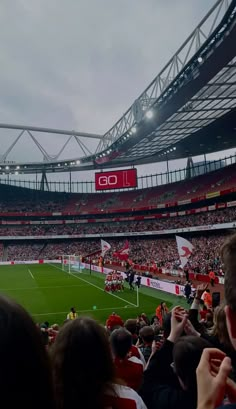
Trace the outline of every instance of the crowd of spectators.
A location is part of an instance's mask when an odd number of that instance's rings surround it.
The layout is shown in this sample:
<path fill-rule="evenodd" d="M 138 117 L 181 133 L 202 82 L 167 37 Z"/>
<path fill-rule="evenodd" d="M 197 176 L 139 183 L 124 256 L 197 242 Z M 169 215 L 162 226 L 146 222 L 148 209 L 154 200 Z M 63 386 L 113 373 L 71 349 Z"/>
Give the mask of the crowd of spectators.
<path fill-rule="evenodd" d="M 236 295 L 235 291 L 236 285 L 235 267 L 236 263 L 236 234 L 225 241 L 221 250 L 222 261 L 225 267 L 225 303 L 214 307 L 204 305 L 204 295 L 208 290 L 205 284 L 198 286 L 190 309 L 176 306 L 170 311 L 166 308 L 163 312 L 161 322 L 154 310 L 152 316 L 148 317 L 144 313 L 137 317 L 132 316 L 125 323 L 114 311 L 108 318 L 105 326 L 90 318 L 70 314 L 60 328 L 56 323 L 50 327 L 48 322 L 36 325 L 26 311 L 14 302 L 0 296 L 0 304 L 1 346 L 0 350 L 1 366 L 0 372 L 1 386 L 0 401 L 3 407 L 13 407 L 57 409 L 75 409 L 79 407 L 86 409 L 177 409 L 222 409 L 229 403 L 228 409 L 236 409 Z"/>
<path fill-rule="evenodd" d="M 73 254 L 84 257 L 93 252 L 101 248 L 100 240 L 87 240 L 76 241 L 68 240 L 55 243 L 51 242 L 42 244 L 34 244 L 30 243 L 5 245 L 7 257 L 7 261 L 21 260 L 56 259 L 60 258 L 64 255 Z M 129 257 L 132 262 L 140 266 L 152 267 L 153 265 L 171 271 L 179 268 L 179 258 L 175 239 L 171 238 L 161 239 L 163 238 L 151 239 L 134 238 L 129 240 L 130 249 L 129 253 Z M 189 268 L 193 271 L 197 273 L 207 274 L 209 269 L 212 268 L 216 274 L 221 274 L 222 266 L 219 259 L 220 248 L 225 238 L 224 234 L 215 235 L 192 237 L 188 238 L 192 243 L 194 247 L 194 251 L 189 260 Z M 124 240 L 114 239 L 108 240 L 111 245 L 111 250 L 105 254 L 105 264 L 111 264 L 122 263 L 112 254 L 124 246 Z M 99 256 L 93 256 L 92 261 L 98 264 Z"/>
<path fill-rule="evenodd" d="M 236 208 L 228 208 L 226 209 L 204 212 L 197 214 L 185 216 L 172 217 L 148 220 L 133 221 L 93 223 L 53 224 L 53 220 L 50 224 L 15 225 L 11 224 L 10 226 L 0 225 L 0 236 L 33 236 L 56 235 L 97 234 L 135 232 L 141 232 L 176 229 L 185 228 L 195 226 L 200 226 L 225 223 L 230 222 L 236 222 Z"/>
<path fill-rule="evenodd" d="M 25 244 L 13 244 L 7 246 L 7 260 L 12 261 L 17 261 L 15 260 L 21 261 L 25 261 L 30 259 L 35 260 L 39 259 L 40 257 L 40 253 L 44 245 L 40 244 L 29 244 L 31 245 Z"/>
<path fill-rule="evenodd" d="M 45 192 L 38 191 L 31 189 L 27 189 L 6 185 L 0 185 L 0 212 L 8 213 L 11 212 L 28 213 L 33 212 L 76 212 L 82 214 L 88 214 L 108 212 L 113 213 L 117 211 L 126 209 L 135 210 L 152 207 L 160 204 L 175 203 L 178 201 L 185 201 L 190 199 L 203 197 L 211 192 L 214 193 L 222 190 L 233 189 L 235 186 L 235 164 L 205 175 L 201 175 L 192 179 L 187 179 L 183 181 L 144 189 L 121 192 L 93 193 L 84 193 L 76 194 Z"/>
<path fill-rule="evenodd" d="M 36 200 L 30 200 L 28 199 L 24 201 L 19 199 L 15 201 L 12 197 L 10 201 L 8 201 L 1 199 L 0 204 L 0 213 L 7 213 L 11 212 L 15 213 L 20 213 L 43 212 L 50 212 L 63 211 L 64 207 L 65 204 L 59 200 L 38 200 L 35 198 Z"/>

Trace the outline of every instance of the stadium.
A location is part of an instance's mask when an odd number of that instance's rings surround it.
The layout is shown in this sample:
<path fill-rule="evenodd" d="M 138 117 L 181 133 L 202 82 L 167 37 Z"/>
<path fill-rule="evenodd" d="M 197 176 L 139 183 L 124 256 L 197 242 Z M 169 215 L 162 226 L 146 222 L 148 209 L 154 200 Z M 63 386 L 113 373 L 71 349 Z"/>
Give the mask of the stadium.
<path fill-rule="evenodd" d="M 178 362 L 169 357 L 162 343 L 165 336 L 164 320 L 172 309 L 171 324 L 176 329 L 186 319 L 189 323 L 181 327 L 186 336 L 200 336 L 208 345 L 218 348 L 231 358 L 234 370 L 235 353 L 219 332 L 209 336 L 207 325 L 213 321 L 213 314 L 225 299 L 225 276 L 228 272 L 227 261 L 221 259 L 221 249 L 228 237 L 234 237 L 236 225 L 236 90 L 236 1 L 217 0 L 215 4 L 162 70 L 125 113 L 104 135 L 26 125 L 0 124 L 1 131 L 13 133 L 14 138 L 0 158 L 0 288 L 2 294 L 22 305 L 40 329 L 47 349 L 53 348 L 60 327 L 66 332 L 67 322 L 86 315 L 96 320 L 111 332 L 111 349 L 117 360 L 117 378 L 121 377 L 126 385 L 139 393 L 146 404 L 132 396 L 135 406 L 123 401 L 119 407 L 142 408 L 165 407 L 197 407 L 192 388 L 189 396 L 185 389 L 180 398 L 165 405 L 160 389 L 151 402 L 152 392 L 148 390 L 152 367 L 150 362 L 149 382 L 142 372 L 140 381 L 135 384 L 135 376 L 121 375 L 119 346 L 126 335 L 132 333 L 132 343 L 140 342 L 142 328 L 157 330 L 158 352 L 165 350 L 158 380 L 163 376 L 168 393 L 172 393 L 172 377 L 166 368 L 166 362 Z M 12 151 L 26 133 L 43 154 L 43 160 L 9 160 Z M 55 138 L 57 134 L 65 136 L 65 143 L 59 153 L 50 156 L 40 141 L 41 135 Z M 162 164 L 164 171 L 154 174 L 140 175 L 140 165 Z M 63 152 L 73 138 L 83 154 L 74 151 L 74 157 L 63 157 Z M 86 182 L 73 177 L 92 170 L 94 178 Z M 218 407 L 228 395 L 224 388 L 223 397 L 209 406 L 198 406 L 207 409 Z M 98 142 L 93 152 L 85 145 L 88 140 Z M 200 318 L 192 317 L 190 312 L 199 308 Z M 172 168 L 177 160 L 182 160 L 183 168 Z M 150 351 L 145 365 L 153 352 L 150 345 L 143 352 Z M 188 360 L 188 352 L 186 348 L 184 359 Z M 134 331 L 130 321 L 136 322 Z M 60 179 L 66 173 L 67 181 Z M 207 333 L 204 339 L 202 326 Z M 76 407 L 64 404 L 63 408 Z M 188 406 L 182 406 L 186 399 Z M 213 154 L 215 159 L 207 159 Z"/>

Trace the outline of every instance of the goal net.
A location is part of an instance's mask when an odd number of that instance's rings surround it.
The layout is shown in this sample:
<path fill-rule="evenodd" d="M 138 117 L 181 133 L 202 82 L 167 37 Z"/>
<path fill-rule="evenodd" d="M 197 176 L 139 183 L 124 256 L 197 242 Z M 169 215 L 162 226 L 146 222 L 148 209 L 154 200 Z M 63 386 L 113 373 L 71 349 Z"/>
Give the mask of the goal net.
<path fill-rule="evenodd" d="M 81 258 L 80 256 L 70 255 L 63 255 L 62 258 L 62 270 L 69 273 L 81 273 L 83 269 Z"/>

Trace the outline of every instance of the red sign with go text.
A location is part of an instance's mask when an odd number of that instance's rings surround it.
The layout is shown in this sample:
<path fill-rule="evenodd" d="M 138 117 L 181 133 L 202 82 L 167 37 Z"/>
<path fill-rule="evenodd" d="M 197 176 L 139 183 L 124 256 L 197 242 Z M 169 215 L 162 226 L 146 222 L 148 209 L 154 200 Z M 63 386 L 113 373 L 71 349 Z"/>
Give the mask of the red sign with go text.
<path fill-rule="evenodd" d="M 96 191 L 101 190 L 121 189 L 138 187 L 137 186 L 137 169 L 135 168 L 133 169 L 128 169 L 116 171 L 112 171 L 106 172 L 95 173 L 95 185 Z"/>

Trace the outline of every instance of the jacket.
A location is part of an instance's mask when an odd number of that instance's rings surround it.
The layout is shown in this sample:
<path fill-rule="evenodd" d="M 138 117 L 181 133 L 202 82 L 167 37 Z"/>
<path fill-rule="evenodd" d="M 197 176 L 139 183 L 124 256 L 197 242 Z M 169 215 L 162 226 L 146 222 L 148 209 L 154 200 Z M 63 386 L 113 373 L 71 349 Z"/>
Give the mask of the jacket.
<path fill-rule="evenodd" d="M 182 389 L 179 384 L 178 379 L 171 366 L 173 360 L 172 356 L 174 344 L 167 340 L 161 349 L 155 353 L 151 359 L 148 367 L 144 374 L 144 379 L 140 394 L 148 409 L 175 409 L 179 408 L 184 409 L 196 409 L 197 401 L 197 397 L 191 392 L 187 392 Z"/>

